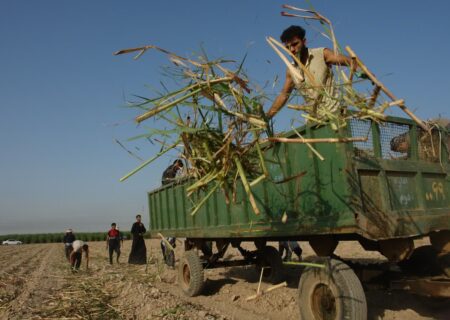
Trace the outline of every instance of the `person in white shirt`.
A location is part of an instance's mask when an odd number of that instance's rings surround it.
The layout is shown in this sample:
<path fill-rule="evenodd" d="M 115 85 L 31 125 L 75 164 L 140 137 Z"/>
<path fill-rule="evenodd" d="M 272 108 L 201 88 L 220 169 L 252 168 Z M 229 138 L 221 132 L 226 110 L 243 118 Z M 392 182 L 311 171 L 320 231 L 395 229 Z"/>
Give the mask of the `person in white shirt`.
<path fill-rule="evenodd" d="M 73 270 L 78 270 L 80 267 L 82 259 L 82 251 L 86 252 L 85 253 L 86 261 L 86 270 L 88 269 L 89 261 L 89 248 L 88 244 L 83 241 L 79 240 L 77 240 L 72 243 L 73 250 L 70 255 L 70 260 L 71 266 Z"/>

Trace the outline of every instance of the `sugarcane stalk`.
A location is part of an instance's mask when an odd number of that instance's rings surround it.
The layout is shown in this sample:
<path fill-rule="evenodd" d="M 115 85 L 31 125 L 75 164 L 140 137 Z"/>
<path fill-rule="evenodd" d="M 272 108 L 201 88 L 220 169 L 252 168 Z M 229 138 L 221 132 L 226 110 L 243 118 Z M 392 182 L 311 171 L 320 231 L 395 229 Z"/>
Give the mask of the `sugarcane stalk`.
<path fill-rule="evenodd" d="M 404 104 L 404 99 L 399 99 L 394 101 L 393 101 L 389 103 L 388 104 L 389 107 L 393 106 L 400 105 Z"/>
<path fill-rule="evenodd" d="M 261 168 L 265 176 L 267 177 L 269 176 L 269 172 L 265 164 L 265 160 L 262 152 L 261 147 L 258 140 L 256 142 L 256 148 L 260 162 Z"/>
<path fill-rule="evenodd" d="M 295 265 L 308 267 L 325 268 L 325 265 L 321 264 L 305 262 L 297 262 L 290 261 L 286 262 L 283 262 L 283 265 Z"/>
<path fill-rule="evenodd" d="M 259 183 L 263 180 L 267 178 L 268 177 L 264 174 L 260 176 L 251 182 L 249 183 L 250 187 L 253 187 Z"/>
<path fill-rule="evenodd" d="M 262 128 L 266 128 L 267 124 L 264 120 L 260 119 L 255 116 L 243 113 L 241 113 L 233 111 L 229 108 L 228 108 L 221 98 L 217 93 L 214 93 L 212 99 L 209 95 L 205 95 L 205 97 L 209 98 L 212 100 L 217 103 L 218 106 L 226 113 L 234 116 L 242 120 L 247 121 L 258 127 Z"/>
<path fill-rule="evenodd" d="M 303 139 L 305 138 L 297 139 L 293 138 L 275 137 L 269 137 L 268 140 L 272 142 L 293 143 L 337 143 L 358 142 L 364 142 L 369 138 L 365 137 L 335 138 L 319 138 Z"/>
<path fill-rule="evenodd" d="M 377 86 L 375 86 L 375 88 L 370 98 L 368 105 L 369 108 L 372 108 L 374 106 L 378 96 L 381 90 L 381 87 Z"/>
<path fill-rule="evenodd" d="M 271 38 L 269 37 L 265 39 L 273 49 L 283 61 L 286 65 L 291 75 L 294 82 L 297 87 L 304 81 L 304 77 L 301 74 L 298 69 L 293 66 L 290 62 L 275 45 L 271 42 Z"/>
<path fill-rule="evenodd" d="M 209 173 L 204 176 L 186 189 L 187 195 L 189 196 L 197 189 L 201 187 L 206 185 L 217 177 L 217 172 L 215 171 L 210 173 Z"/>
<path fill-rule="evenodd" d="M 154 45 L 149 45 L 141 47 L 126 49 L 120 50 L 113 53 L 113 55 L 117 55 L 134 52 L 139 51 L 138 55 L 134 57 L 135 60 L 148 50 L 150 49 L 154 49 L 158 51 L 162 52 L 168 55 L 188 62 L 197 67 L 202 67 L 202 64 L 198 63 L 194 61 L 180 56 L 173 53 L 169 51 Z"/>
<path fill-rule="evenodd" d="M 361 69 L 369 78 L 375 85 L 380 87 L 383 92 L 391 99 L 394 101 L 398 100 L 392 92 L 384 86 L 382 82 L 377 79 L 374 74 L 370 71 L 349 46 L 346 46 L 345 48 L 352 58 L 354 57 L 358 65 Z M 421 120 L 416 116 L 402 103 L 397 105 L 425 131 L 429 131 L 428 126 Z"/>
<path fill-rule="evenodd" d="M 249 184 L 246 177 L 245 172 L 243 168 L 241 163 L 237 157 L 235 157 L 234 160 L 236 164 L 237 169 L 243 185 L 249 199 L 249 201 L 255 214 L 258 215 L 260 214 L 260 211 L 257 205 L 253 195 Z"/>
<path fill-rule="evenodd" d="M 265 292 L 263 293 L 267 293 L 276 289 L 280 288 L 285 287 L 287 286 L 287 282 L 285 281 L 279 284 L 275 285 L 274 285 L 270 287 L 263 291 Z"/>
<path fill-rule="evenodd" d="M 286 12 L 281 12 L 281 15 L 287 17 L 294 17 L 298 18 L 314 20 L 318 20 L 322 22 L 329 23 L 322 19 L 321 17 L 315 16 L 300 15 L 288 13 Z M 329 24 L 330 28 L 329 33 L 330 31 L 331 40 L 333 44 L 333 51 L 336 55 L 338 52 L 337 48 L 338 48 L 336 39 L 335 38 L 334 31 L 330 22 Z M 330 38 L 322 33 L 326 38 L 330 39 Z"/>
<path fill-rule="evenodd" d="M 172 245 L 171 245 L 169 241 L 167 241 L 166 237 L 165 237 L 160 233 L 157 234 L 170 250 L 170 251 L 174 251 L 174 249 Z"/>
<path fill-rule="evenodd" d="M 157 107 L 139 116 L 135 119 L 137 123 L 139 123 L 149 118 L 154 116 L 159 113 L 172 107 L 199 93 L 202 89 L 197 89 L 167 104 L 160 106 Z"/>
<path fill-rule="evenodd" d="M 216 84 L 228 82 L 232 81 L 232 78 L 228 77 L 223 77 L 221 78 L 205 81 L 198 81 L 198 79 L 194 79 L 194 84 L 188 86 L 176 91 L 170 93 L 162 98 L 161 97 L 158 101 L 158 105 L 161 105 L 165 103 L 170 101 L 171 98 L 185 92 L 191 91 L 198 88 L 204 88 L 205 86 L 209 87 L 213 84 Z"/>
<path fill-rule="evenodd" d="M 324 161 L 324 157 L 314 148 L 312 146 L 310 143 L 306 143 L 306 144 L 311 151 L 322 161 Z M 302 135 L 293 127 L 291 127 L 295 133 L 300 137 L 298 138 L 304 139 Z"/>
<path fill-rule="evenodd" d="M 331 38 L 333 45 L 333 50 L 336 55 L 338 52 L 338 46 L 331 20 L 322 15 L 318 12 L 314 10 L 311 10 L 299 8 L 289 5 L 284 4 L 286 5 L 282 5 L 282 7 L 288 9 L 296 11 L 304 12 L 313 14 L 315 16 L 299 16 L 297 15 L 284 12 L 280 13 L 284 16 L 295 17 L 306 19 L 319 20 L 329 25 L 329 30 Z"/>
<path fill-rule="evenodd" d="M 191 210 L 191 216 L 194 216 L 199 210 L 206 202 L 212 195 L 221 184 L 222 183 L 218 182 L 216 184 L 208 193 L 196 206 L 192 212 Z"/>
<path fill-rule="evenodd" d="M 304 111 L 308 112 L 309 110 L 310 112 L 311 106 L 312 105 L 296 105 L 288 104 L 287 107 L 293 110 Z"/>
<path fill-rule="evenodd" d="M 294 67 L 290 62 L 281 52 L 277 47 L 277 46 L 290 56 L 302 70 L 308 79 L 311 86 L 316 88 L 320 87 L 315 80 L 314 76 L 312 74 L 300 60 L 300 59 L 291 52 L 286 48 L 278 41 L 271 37 L 266 38 L 267 41 L 285 63 L 289 71 L 294 73 L 297 79 L 293 79 L 296 85 L 296 86 L 300 86 L 304 79 L 297 68 Z"/>
<path fill-rule="evenodd" d="M 254 295 L 252 295 L 246 298 L 246 301 L 250 301 L 255 299 L 263 295 L 264 294 L 269 292 L 280 288 L 288 286 L 286 281 L 279 284 L 275 285 L 274 285 L 270 287 L 265 290 L 261 291 L 261 292 Z"/>
<path fill-rule="evenodd" d="M 146 161 L 139 166 L 135 169 L 126 175 L 119 179 L 121 180 L 118 181 L 122 182 L 124 181 L 139 171 L 146 166 L 151 163 L 158 158 L 164 154 L 177 146 L 179 141 L 177 141 L 177 142 L 160 152 L 155 156 Z"/>

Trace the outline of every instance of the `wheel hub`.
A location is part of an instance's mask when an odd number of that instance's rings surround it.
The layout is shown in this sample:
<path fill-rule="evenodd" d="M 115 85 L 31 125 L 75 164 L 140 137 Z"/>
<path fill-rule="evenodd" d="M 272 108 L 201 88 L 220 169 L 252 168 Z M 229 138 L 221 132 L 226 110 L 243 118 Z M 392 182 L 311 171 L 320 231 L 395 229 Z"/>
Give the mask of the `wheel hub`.
<path fill-rule="evenodd" d="M 183 278 L 185 285 L 189 285 L 190 281 L 190 270 L 188 265 L 187 264 L 183 266 Z"/>
<path fill-rule="evenodd" d="M 332 320 L 336 319 L 336 300 L 332 292 L 328 286 L 324 284 L 319 284 L 314 290 L 312 297 L 312 307 L 315 319 L 326 320 Z"/>

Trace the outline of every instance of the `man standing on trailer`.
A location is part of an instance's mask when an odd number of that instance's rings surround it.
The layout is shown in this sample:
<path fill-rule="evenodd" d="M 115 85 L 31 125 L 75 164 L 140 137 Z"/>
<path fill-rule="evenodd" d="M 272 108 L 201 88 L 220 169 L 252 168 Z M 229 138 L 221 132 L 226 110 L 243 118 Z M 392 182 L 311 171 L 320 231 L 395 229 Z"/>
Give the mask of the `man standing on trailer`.
<path fill-rule="evenodd" d="M 181 159 L 176 159 L 173 163 L 173 164 L 168 167 L 163 173 L 162 178 L 162 185 L 164 185 L 173 182 L 179 172 L 179 171 L 183 169 L 184 165 Z"/>
<path fill-rule="evenodd" d="M 357 66 L 352 64 L 352 59 L 346 56 L 340 54 L 336 54 L 331 50 L 327 48 L 308 48 L 306 45 L 306 32 L 302 27 L 293 25 L 284 30 L 280 38 L 288 50 L 297 57 L 314 78 L 314 82 L 319 87 L 313 87 L 311 80 L 305 75 L 303 70 L 294 61 L 293 64 L 299 68 L 300 73 L 303 77 L 303 83 L 297 88 L 304 98 L 306 105 L 316 105 L 321 108 L 325 108 L 332 113 L 339 112 L 338 92 L 335 87 L 334 80 L 334 76 L 331 65 L 351 66 L 355 71 Z M 284 84 L 280 94 L 276 98 L 271 107 L 267 113 L 268 118 L 275 116 L 288 100 L 295 86 L 293 79 L 287 68 Z"/>

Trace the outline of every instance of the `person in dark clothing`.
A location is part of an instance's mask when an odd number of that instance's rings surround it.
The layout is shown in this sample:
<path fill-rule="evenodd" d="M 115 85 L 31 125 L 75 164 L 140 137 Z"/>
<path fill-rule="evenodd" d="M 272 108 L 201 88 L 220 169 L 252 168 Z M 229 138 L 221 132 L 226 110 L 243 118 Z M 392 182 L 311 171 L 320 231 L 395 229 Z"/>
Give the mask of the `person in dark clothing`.
<path fill-rule="evenodd" d="M 285 250 L 286 250 L 286 254 L 284 258 L 283 257 L 283 261 L 291 261 L 292 256 L 292 252 L 294 252 L 297 256 L 300 262 L 301 260 L 302 250 L 298 244 L 297 241 L 280 241 L 279 244 L 279 252 L 282 258 Z"/>
<path fill-rule="evenodd" d="M 146 231 L 145 227 L 141 221 L 141 215 L 136 215 L 136 221 L 133 225 L 131 231 L 133 241 L 132 242 L 132 246 L 131 251 L 129 257 L 128 263 L 133 264 L 146 264 L 147 261 L 146 256 L 146 247 L 144 239 L 144 235 Z"/>
<path fill-rule="evenodd" d="M 113 254 L 115 250 L 117 256 L 116 259 L 117 263 L 119 263 L 119 259 L 121 251 L 120 250 L 121 239 L 123 245 L 123 240 L 121 236 L 120 232 L 117 228 L 116 222 L 111 224 L 111 229 L 110 229 L 107 234 L 106 245 L 107 250 L 109 247 L 109 256 L 110 264 L 113 264 Z"/>
<path fill-rule="evenodd" d="M 184 165 L 181 159 L 177 159 L 163 172 L 162 179 L 162 185 L 168 184 L 173 182 L 178 173 L 184 166 Z M 171 267 L 174 267 L 175 263 L 175 256 L 173 250 L 170 250 L 170 248 L 167 248 L 167 244 L 162 239 L 160 243 L 163 257 L 166 264 Z M 176 238 L 172 237 L 165 238 L 174 248 L 176 244 Z"/>
<path fill-rule="evenodd" d="M 162 253 L 165 264 L 173 268 L 175 267 L 175 254 L 173 250 L 169 247 L 165 241 L 161 240 L 160 246 L 161 246 Z M 167 239 L 166 237 L 167 242 L 174 248 L 176 247 L 176 238 L 172 237 L 168 237 Z"/>
<path fill-rule="evenodd" d="M 180 169 L 181 169 L 185 166 L 184 165 L 181 159 L 178 159 L 174 161 L 172 165 L 171 165 L 163 172 L 162 179 L 162 184 L 164 185 L 173 182 L 176 176 Z"/>
<path fill-rule="evenodd" d="M 65 245 L 65 251 L 66 259 L 69 260 L 70 256 L 71 253 L 73 249 L 72 246 L 73 243 L 76 239 L 75 235 L 73 233 L 72 229 L 67 229 L 63 238 L 63 242 Z"/>

